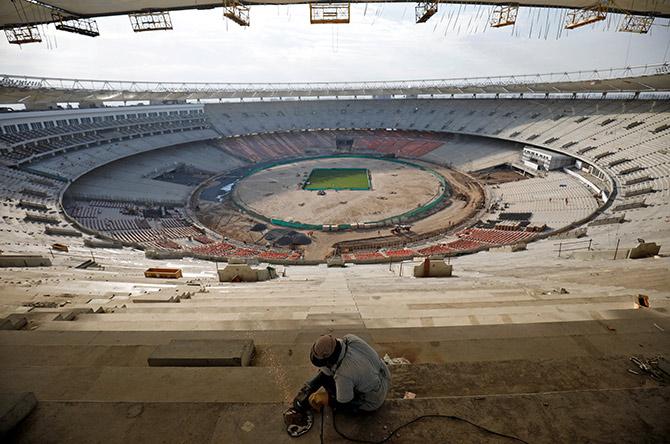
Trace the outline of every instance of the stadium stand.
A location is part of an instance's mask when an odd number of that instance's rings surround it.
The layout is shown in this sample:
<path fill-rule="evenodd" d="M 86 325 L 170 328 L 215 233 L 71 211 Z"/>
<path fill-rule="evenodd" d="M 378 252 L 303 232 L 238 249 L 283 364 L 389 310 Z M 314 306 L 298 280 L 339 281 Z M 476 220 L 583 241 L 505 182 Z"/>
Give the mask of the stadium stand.
<path fill-rule="evenodd" d="M 670 119 L 670 108 L 665 101 L 643 100 L 577 100 L 405 100 L 356 100 L 211 104 L 184 112 L 177 106 L 159 108 L 157 116 L 149 116 L 153 107 L 147 107 L 147 116 L 118 110 L 115 115 L 125 114 L 126 118 L 114 119 L 113 124 L 125 130 L 147 130 L 162 115 L 172 121 L 195 123 L 191 130 L 203 137 L 202 131 L 235 137 L 210 138 L 210 142 L 184 144 L 175 139 L 175 134 L 151 135 L 118 143 L 63 153 L 45 160 L 31 159 L 30 170 L 72 180 L 102 165 L 106 167 L 75 181 L 69 191 L 70 195 L 89 200 L 139 201 L 178 205 L 190 194 L 191 185 L 155 180 L 160 174 L 174 170 L 175 165 L 186 165 L 214 174 L 231 170 L 246 163 L 333 153 L 336 138 L 343 134 L 354 139 L 353 150 L 421 159 L 467 171 L 477 171 L 500 165 L 519 166 L 519 149 L 528 143 L 578 156 L 584 166 L 574 169 L 572 177 L 560 172 L 543 173 L 534 178 L 487 187 L 491 202 L 497 207 L 486 216 L 495 219 L 500 212 L 527 212 L 532 214 L 527 223 L 557 229 L 587 218 L 597 211 L 603 194 L 612 195 L 612 185 L 603 172 L 613 178 L 618 189 L 612 206 L 622 205 L 634 198 L 645 198 L 645 205 L 628 214 L 645 219 L 646 213 L 661 214 L 667 205 L 669 157 L 664 142 L 668 137 L 665 125 Z M 469 238 L 452 245 L 439 237 L 433 246 L 419 243 L 417 254 L 434 250 L 456 252 L 475 248 Z M 5 142 L 17 145 L 40 136 L 39 124 L 31 122 L 20 139 L 4 127 Z M 80 116 L 76 130 L 82 132 L 112 124 L 112 119 L 88 123 Z M 142 235 L 129 231 L 124 239 L 152 241 L 162 236 L 150 231 Z M 402 249 L 380 251 L 378 258 L 402 257 Z M 175 147 L 153 151 L 157 147 L 146 142 L 155 137 L 162 138 L 156 145 Z M 113 163 L 109 161 L 146 150 L 152 151 Z M 90 223 L 88 228 L 110 226 L 105 223 Z M 585 180 L 593 184 L 600 192 L 583 184 Z"/>
<path fill-rule="evenodd" d="M 272 439 L 282 433 L 281 412 L 293 393 L 313 370 L 306 361 L 312 339 L 324 331 L 363 335 L 381 355 L 405 356 L 412 364 L 392 367 L 394 387 L 387 403 L 409 419 L 428 402 L 432 408 L 483 416 L 498 429 L 516 433 L 533 442 L 632 440 L 631 425 L 642 427 L 665 423 L 658 406 L 667 403 L 661 383 L 627 372 L 631 355 L 667 353 L 667 258 L 640 261 L 611 260 L 610 251 L 620 240 L 623 249 L 636 245 L 637 237 L 665 245 L 668 240 L 669 131 L 660 129 L 670 118 L 666 102 L 617 100 L 361 100 L 216 104 L 203 107 L 213 128 L 125 140 L 124 142 L 74 150 L 12 168 L 0 166 L 3 225 L 1 250 L 12 253 L 45 253 L 45 247 L 65 238 L 44 234 L 44 225 L 22 221 L 28 210 L 20 205 L 46 205 L 48 215 L 62 219 L 61 226 L 72 227 L 60 213 L 60 194 L 69 218 L 110 238 L 173 254 L 165 260 L 147 259 L 143 251 L 85 247 L 84 239 L 67 238 L 69 253 L 53 252 L 54 271 L 10 268 L 11 277 L 0 280 L 3 294 L 2 315 L 26 318 L 26 331 L 0 331 L 3 360 L 2 392 L 32 390 L 39 400 L 39 410 L 18 427 L 22 440 L 48 442 L 40 433 L 89 441 L 93 429 L 97 440 L 114 438 L 114 431 L 131 421 L 133 426 L 161 423 L 179 437 L 185 421 L 213 430 L 234 415 L 232 430 L 217 433 L 235 441 Z M 485 186 L 488 198 L 481 223 L 416 243 L 343 254 L 344 261 L 382 264 L 347 266 L 343 271 L 322 266 L 278 266 L 279 279 L 255 284 L 219 284 L 213 264 L 198 259 L 257 258 L 262 262 L 300 261 L 300 253 L 252 245 L 200 231 L 183 208 L 171 205 L 188 197 L 191 186 L 155 179 L 183 164 L 217 175 L 248 163 L 331 152 L 340 127 L 348 134 L 360 134 L 353 149 L 412 157 L 471 171 L 518 162 L 520 149 L 536 134 L 532 144 L 576 155 L 582 166 L 565 171 L 542 172 L 524 180 Z M 212 368 L 149 367 L 146 361 L 156 347 L 172 340 L 255 339 L 257 354 L 252 367 Z M 588 238 L 607 259 L 590 261 L 557 257 L 557 238 L 541 239 L 548 233 L 524 230 L 522 223 L 562 228 L 599 211 L 603 195 L 584 183 L 587 180 L 612 200 L 596 220 L 624 213 L 626 223 L 587 226 Z M 411 278 L 410 256 L 480 252 L 451 258 L 456 277 L 447 282 Z M 599 425 L 603 404 L 624 410 L 592 435 L 581 425 L 566 432 L 554 426 L 558 420 L 572 425 L 574 413 Z M 147 281 L 142 272 L 158 264 L 182 267 L 185 279 Z M 519 253 L 479 251 L 506 244 L 536 240 Z M 86 427 L 67 427 L 72 418 L 105 418 Z M 499 411 L 529 412 L 516 417 L 514 425 L 504 421 Z M 637 293 L 647 293 L 652 307 L 636 307 Z M 654 442 L 666 436 L 655 429 L 648 432 Z M 75 268 L 92 260 L 103 268 Z M 620 211 L 615 208 L 644 201 L 644 205 Z M 402 399 L 406 390 L 417 394 L 416 401 Z M 196 141 L 178 139 L 186 133 L 198 134 Z M 185 440 L 210 440 L 206 433 Z M 532 414 L 542 404 L 542 420 Z M 644 414 L 644 426 L 639 426 L 635 416 Z"/>
<path fill-rule="evenodd" d="M 0 137 L 5 146 L 0 149 L 0 158 L 7 164 L 16 165 L 32 161 L 58 153 L 79 150 L 151 136 L 208 129 L 209 125 L 202 109 L 194 107 L 185 107 L 179 110 L 167 110 L 161 107 L 148 107 L 136 112 L 120 112 L 110 109 L 88 110 L 64 115 L 65 111 L 44 112 L 35 114 L 25 113 L 20 124 L 11 118 L 0 119 L 2 130 Z"/>

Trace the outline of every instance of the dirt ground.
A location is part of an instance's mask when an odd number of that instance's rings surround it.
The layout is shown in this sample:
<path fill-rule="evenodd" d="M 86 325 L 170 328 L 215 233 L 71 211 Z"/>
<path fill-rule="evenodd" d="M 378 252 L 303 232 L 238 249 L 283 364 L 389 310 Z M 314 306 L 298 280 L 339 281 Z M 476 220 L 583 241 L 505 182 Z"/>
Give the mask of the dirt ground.
<path fill-rule="evenodd" d="M 454 227 L 472 218 L 483 204 L 484 196 L 481 188 L 476 179 L 463 173 L 444 167 L 426 162 L 414 161 L 412 162 L 430 168 L 444 177 L 452 189 L 452 194 L 449 206 L 425 218 L 413 223 L 412 230 L 413 235 Z M 228 199 L 221 203 L 198 201 L 199 209 L 196 213 L 200 221 L 211 229 L 226 237 L 258 245 L 266 245 L 260 233 L 251 232 L 249 228 L 260 221 L 243 212 Z M 312 232 L 312 244 L 303 247 L 306 259 L 323 259 L 331 253 L 333 244 L 340 242 L 355 240 L 372 239 L 380 237 L 393 236 L 389 228 L 385 229 L 338 232 Z M 293 181 L 298 178 L 293 174 Z M 387 192 L 393 190 L 387 187 Z"/>
<path fill-rule="evenodd" d="M 339 157 L 304 161 L 276 166 L 259 172 L 244 179 L 236 186 L 233 197 L 240 205 L 266 217 L 315 225 L 372 222 L 399 215 L 426 204 L 441 194 L 441 186 L 439 180 L 429 172 L 410 166 L 379 159 L 375 159 Z M 371 172 L 371 190 L 326 190 L 324 195 L 320 195 L 315 191 L 303 190 L 300 185 L 314 168 L 366 168 Z"/>
<path fill-rule="evenodd" d="M 489 185 L 493 185 L 505 183 L 509 182 L 513 182 L 526 179 L 527 177 L 520 173 L 513 170 L 509 169 L 507 170 L 496 170 L 484 172 L 479 172 L 473 173 L 473 176 L 477 178 L 482 184 Z"/>

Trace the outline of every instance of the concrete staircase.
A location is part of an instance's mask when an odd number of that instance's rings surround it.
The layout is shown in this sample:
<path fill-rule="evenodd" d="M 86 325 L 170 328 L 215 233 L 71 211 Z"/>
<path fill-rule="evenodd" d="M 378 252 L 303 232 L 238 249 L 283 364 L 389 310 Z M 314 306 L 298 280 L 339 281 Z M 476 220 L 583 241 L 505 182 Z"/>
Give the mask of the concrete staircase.
<path fill-rule="evenodd" d="M 1 392 L 33 392 L 39 401 L 38 408 L 11 433 L 9 442 L 143 442 L 294 442 L 282 431 L 281 412 L 303 382 L 314 372 L 307 359 L 311 342 L 324 329 L 314 328 L 289 331 L 53 331 L 0 331 Z M 530 442 L 599 441 L 636 442 L 642 436 L 652 441 L 668 437 L 669 426 L 663 413 L 670 404 L 670 389 L 646 376 L 629 373 L 631 355 L 650 357 L 670 354 L 670 317 L 655 310 L 627 310 L 630 316 L 602 321 L 413 328 L 333 330 L 334 334 L 356 333 L 371 343 L 379 353 L 407 357 L 413 364 L 392 367 L 393 383 L 387 404 L 376 416 L 336 419 L 344 433 L 364 439 L 380 439 L 393 428 L 421 414 L 436 413 L 460 415 L 494 430 L 520 437 Z M 252 338 L 258 351 L 251 367 L 148 367 L 147 358 L 156 347 L 175 339 L 235 339 Z M 465 424 L 432 418 L 403 430 L 395 442 L 489 442 L 503 442 Z M 332 430 L 332 415 L 326 414 L 324 442 L 346 442 Z M 306 442 L 319 442 L 318 425 L 302 440 Z M 415 400 L 402 400 L 406 390 L 418 395 Z"/>
<path fill-rule="evenodd" d="M 59 277 L 45 276 L 41 270 L 25 270 L 19 286 L 16 278 L 0 280 L 3 313 L 28 319 L 23 329 L 0 331 L 0 393 L 34 393 L 39 405 L 9 436 L 8 442 L 295 442 L 284 433 L 281 414 L 302 383 L 315 371 L 308 362 L 308 349 L 319 333 L 359 334 L 382 355 L 407 358 L 412 364 L 393 368 L 393 387 L 383 410 L 369 417 L 335 418 L 342 431 L 357 438 L 380 439 L 394 428 L 422 414 L 435 413 L 459 415 L 487 427 L 535 443 L 604 441 L 609 442 L 661 441 L 670 434 L 667 418 L 670 389 L 647 376 L 628 372 L 637 369 L 629 357 L 670 356 L 670 328 L 667 260 L 585 262 L 544 258 L 540 267 L 536 261 L 543 249 L 513 254 L 515 268 L 509 269 L 512 254 L 489 253 L 456 259 L 454 279 L 416 279 L 406 276 L 411 264 L 356 266 L 337 270 L 324 267 L 290 267 L 285 278 L 254 284 L 218 284 L 211 264 L 184 262 L 184 279 L 179 281 L 144 279 L 142 269 L 151 262 L 136 258 L 117 266 L 100 251 L 95 257 L 106 264 L 105 271 L 59 268 Z M 156 348 L 173 340 L 254 339 L 257 353 L 251 367 L 149 367 L 146 360 Z M 444 419 L 428 419 L 403 429 L 391 442 L 504 442 L 467 424 Z M 133 299 L 161 293 L 187 295 L 177 302 L 137 303 Z M 333 431 L 333 417 L 326 413 L 323 442 L 346 442 Z M 638 293 L 648 294 L 651 308 L 635 306 Z M 320 442 L 318 428 L 301 439 L 305 442 Z M 59 302 L 29 310 L 24 302 Z M 416 400 L 402 399 L 406 391 L 416 393 Z"/>
<path fill-rule="evenodd" d="M 113 291 L 90 297 L 73 297 L 77 303 L 54 309 L 35 309 L 25 314 L 39 330 L 72 331 L 133 331 L 240 330 L 245 331 L 341 328 L 340 329 L 461 326 L 507 324 L 523 324 L 617 319 L 628 316 L 635 307 L 637 293 L 629 288 L 599 283 L 574 285 L 543 276 L 518 278 L 508 276 L 490 275 L 459 269 L 457 278 L 445 280 L 421 280 L 398 276 L 399 266 L 392 270 L 384 270 L 384 266 L 358 267 L 336 271 L 323 267 L 291 268 L 287 278 L 254 284 L 220 284 L 209 278 L 199 280 L 201 285 L 176 284 L 172 281 L 154 281 L 150 284 L 132 284 L 128 292 Z M 133 302 L 156 292 L 160 293 L 189 294 L 177 302 L 170 302 L 140 303 Z M 80 312 L 71 322 L 55 321 L 55 317 L 60 311 L 91 308 L 93 313 Z M 655 307 L 670 305 L 666 297 L 655 301 Z M 405 264 L 404 275 L 412 266 Z"/>

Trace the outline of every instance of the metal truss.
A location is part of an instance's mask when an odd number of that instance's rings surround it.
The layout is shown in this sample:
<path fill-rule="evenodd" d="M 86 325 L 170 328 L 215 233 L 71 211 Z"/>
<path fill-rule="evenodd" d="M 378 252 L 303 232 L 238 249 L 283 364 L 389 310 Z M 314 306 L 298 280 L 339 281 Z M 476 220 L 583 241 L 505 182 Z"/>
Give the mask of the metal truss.
<path fill-rule="evenodd" d="M 505 27 L 505 26 L 514 25 L 516 22 L 517 17 L 519 8 L 519 4 L 509 4 L 507 5 L 498 5 L 494 7 L 491 15 L 490 26 L 494 28 Z"/>
<path fill-rule="evenodd" d="M 649 32 L 654 21 L 654 17 L 648 16 L 644 16 L 632 15 L 628 14 L 623 17 L 618 31 L 623 32 L 630 32 L 634 33 L 645 34 Z"/>
<path fill-rule="evenodd" d="M 250 8 L 242 4 L 236 0 L 223 0 L 223 15 L 227 18 L 241 26 L 250 26 Z"/>
<path fill-rule="evenodd" d="M 21 44 L 41 42 L 42 41 L 41 36 L 39 30 L 37 26 L 25 26 L 21 27 L 18 27 L 5 30 L 5 34 L 9 43 L 21 45 Z"/>
<path fill-rule="evenodd" d="M 165 11 L 156 11 L 158 12 L 153 12 L 130 14 L 129 16 L 132 28 L 134 32 L 154 31 L 165 30 L 172 30 L 173 28 L 169 12 Z"/>
<path fill-rule="evenodd" d="M 428 1 L 420 2 L 416 5 L 415 10 L 415 17 L 416 23 L 423 23 L 427 22 L 430 18 L 438 12 L 438 0 L 434 1 Z"/>
<path fill-rule="evenodd" d="M 568 14 L 565 29 L 573 29 L 604 20 L 607 16 L 608 4 L 608 0 L 600 0 L 595 4 L 586 8 L 570 11 Z"/>
<path fill-rule="evenodd" d="M 95 37 L 100 35 L 98 28 L 97 23 L 94 19 L 80 18 L 65 18 L 61 13 L 54 12 L 52 15 L 56 29 L 64 31 L 83 35 L 91 37 Z"/>
<path fill-rule="evenodd" d="M 27 96 L 36 101 L 43 100 L 62 102 L 87 100 L 92 101 L 173 100 L 210 100 L 243 98 L 354 97 L 421 96 L 459 94 L 513 94 L 566 93 L 603 91 L 622 92 L 647 92 L 670 91 L 670 65 L 666 63 L 636 66 L 616 69 L 566 72 L 509 76 L 481 77 L 423 80 L 301 83 L 229 83 L 207 82 L 162 82 L 74 79 L 5 75 L 0 75 L 0 103 L 17 103 L 10 100 L 23 100 Z"/>
<path fill-rule="evenodd" d="M 309 3 L 310 11 L 310 24 L 346 24 L 350 23 L 350 3 Z"/>
<path fill-rule="evenodd" d="M 108 0 L 1 0 L 0 4 L 0 28 L 5 29 L 53 22 L 50 12 L 55 11 L 67 12 L 69 8 L 71 13 L 64 15 L 79 18 L 94 18 L 98 16 L 108 16 L 146 13 L 148 11 L 172 11 L 188 9 L 209 9 L 223 6 L 221 0 L 173 0 L 167 1 L 151 0 L 116 1 Z M 670 18 L 670 0 L 610 0 L 608 11 L 626 14 Z M 598 0 L 488 0 L 484 1 L 462 0 L 449 1 L 450 3 L 504 5 L 517 2 L 523 7 L 533 8 L 538 7 L 569 9 L 581 8 Z M 321 0 L 237 0 L 247 5 L 285 5 L 324 2 Z M 351 3 L 368 3 L 370 0 L 347 0 Z M 22 8 L 12 8 L 12 3 L 21 4 Z M 324 0 L 336 2 L 339 0 Z M 416 4 L 419 0 L 411 2 Z"/>

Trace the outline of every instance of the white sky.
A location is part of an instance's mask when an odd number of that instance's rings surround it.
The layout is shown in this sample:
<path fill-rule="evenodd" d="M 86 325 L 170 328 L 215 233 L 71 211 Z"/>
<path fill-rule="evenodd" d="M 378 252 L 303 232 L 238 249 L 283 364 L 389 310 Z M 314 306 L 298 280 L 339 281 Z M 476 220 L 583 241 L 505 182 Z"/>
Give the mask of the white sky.
<path fill-rule="evenodd" d="M 608 20 L 558 35 L 565 12 L 560 10 L 520 9 L 516 28 L 493 29 L 486 27 L 490 6 L 440 5 L 440 11 L 425 24 L 414 24 L 414 3 L 352 5 L 352 23 L 347 25 L 310 25 L 308 5 L 251 7 L 251 27 L 243 28 L 223 18 L 221 10 L 171 12 L 174 31 L 133 33 L 127 16 L 96 19 L 102 36 L 93 38 L 56 31 L 53 26 L 40 27 L 44 40 L 41 44 L 11 45 L 0 36 L 0 73 L 58 77 L 133 80 L 257 82 L 270 81 L 343 81 L 439 78 L 534 73 L 611 68 L 667 61 L 670 47 L 670 19 L 656 19 L 652 32 L 646 35 L 616 32 L 621 16 L 610 14 Z"/>

